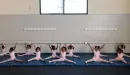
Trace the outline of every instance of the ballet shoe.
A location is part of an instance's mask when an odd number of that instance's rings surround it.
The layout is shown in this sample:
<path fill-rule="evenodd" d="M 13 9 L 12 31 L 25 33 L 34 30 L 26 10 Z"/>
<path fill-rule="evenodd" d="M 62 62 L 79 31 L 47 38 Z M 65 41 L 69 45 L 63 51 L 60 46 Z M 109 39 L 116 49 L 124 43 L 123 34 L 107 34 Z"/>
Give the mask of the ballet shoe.
<path fill-rule="evenodd" d="M 72 62 L 75 64 L 76 64 L 76 62 Z"/>
<path fill-rule="evenodd" d="M 21 63 L 25 63 L 25 61 L 21 61 Z"/>
<path fill-rule="evenodd" d="M 127 62 L 127 64 L 130 64 L 130 62 Z"/>
<path fill-rule="evenodd" d="M 113 62 L 110 62 L 111 65 Z"/>
<path fill-rule="evenodd" d="M 28 60 L 25 60 L 24 63 L 29 63 Z"/>
<path fill-rule="evenodd" d="M 44 58 L 44 62 L 47 63 L 47 60 L 45 59 Z"/>
<path fill-rule="evenodd" d="M 49 61 L 49 63 L 52 63 L 52 61 Z"/>
<path fill-rule="evenodd" d="M 80 59 L 80 57 L 77 58 Z"/>
<path fill-rule="evenodd" d="M 87 64 L 86 61 L 85 64 Z"/>

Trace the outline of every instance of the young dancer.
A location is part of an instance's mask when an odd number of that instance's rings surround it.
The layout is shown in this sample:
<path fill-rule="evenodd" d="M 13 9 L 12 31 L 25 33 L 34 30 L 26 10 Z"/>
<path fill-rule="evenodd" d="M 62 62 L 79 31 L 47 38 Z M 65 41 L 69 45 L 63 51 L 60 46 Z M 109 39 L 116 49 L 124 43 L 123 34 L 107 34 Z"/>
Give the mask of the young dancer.
<path fill-rule="evenodd" d="M 59 59 L 54 60 L 50 61 L 49 62 L 49 63 L 53 62 L 64 61 L 70 62 L 75 64 L 77 63 L 73 61 L 66 58 L 66 52 L 67 48 L 66 47 L 66 43 L 65 46 L 64 45 L 61 49 L 61 45 L 60 43 L 59 49 L 61 54 Z"/>
<path fill-rule="evenodd" d="M 128 64 L 130 63 L 126 61 L 123 57 L 125 56 L 126 57 L 130 57 L 129 55 L 124 54 L 125 45 L 121 45 L 120 43 L 118 50 L 117 48 L 117 57 L 114 59 L 112 59 L 108 60 L 112 62 L 115 61 L 120 61 L 126 64 Z"/>
<path fill-rule="evenodd" d="M 1 51 L 0 56 L 8 55 L 6 52 L 6 48 L 4 44 L 2 43 L 0 44 L 1 48 Z"/>
<path fill-rule="evenodd" d="M 93 58 L 86 61 L 85 62 L 86 64 L 90 62 L 94 62 L 92 61 L 97 62 L 99 62 L 112 63 L 112 62 L 102 59 L 101 56 L 106 56 L 101 54 L 100 55 L 100 51 L 104 46 L 105 45 L 104 43 L 101 47 L 99 46 L 95 46 L 94 50 L 90 45 L 91 44 L 87 43 L 89 47 L 90 47 L 94 54 Z"/>
<path fill-rule="evenodd" d="M 74 52 L 74 46 L 72 46 L 71 44 L 68 46 L 69 54 L 68 54 L 65 56 L 71 57 L 75 57 L 80 59 L 80 56 L 75 55 L 73 54 Z"/>
<path fill-rule="evenodd" d="M 57 42 L 57 47 L 53 45 L 50 45 L 49 43 L 49 47 L 52 53 L 52 55 L 44 59 L 48 60 L 47 59 L 55 58 L 59 58 L 61 57 L 57 56 L 56 52 L 58 48 L 58 44 Z"/>
<path fill-rule="evenodd" d="M 41 53 L 42 45 L 40 47 L 36 47 L 35 49 L 36 53 L 35 55 L 37 56 L 26 61 L 28 62 L 36 60 L 40 61 L 38 60 L 42 61 L 46 61 L 42 58 L 41 57 Z M 34 45 L 34 47 L 35 47 L 35 46 Z"/>
<path fill-rule="evenodd" d="M 16 44 L 15 45 L 15 46 L 10 48 L 9 50 L 9 54 L 10 58 L 6 60 L 0 62 L 1 63 L 9 62 L 10 61 L 14 61 L 23 62 L 25 62 L 21 60 L 16 58 L 15 54 Z"/>
<path fill-rule="evenodd" d="M 20 56 L 30 55 L 34 55 L 34 53 L 32 51 L 32 43 L 30 41 L 29 43 L 25 43 L 26 53 L 25 54 L 17 55 Z"/>

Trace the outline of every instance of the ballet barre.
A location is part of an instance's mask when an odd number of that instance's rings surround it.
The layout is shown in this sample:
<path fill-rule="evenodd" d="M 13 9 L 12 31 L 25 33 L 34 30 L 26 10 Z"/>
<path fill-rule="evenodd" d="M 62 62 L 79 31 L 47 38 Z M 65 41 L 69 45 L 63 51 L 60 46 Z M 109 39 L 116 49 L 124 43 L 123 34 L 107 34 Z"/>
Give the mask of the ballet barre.
<path fill-rule="evenodd" d="M 58 42 L 58 44 L 85 44 L 85 42 L 77 43 L 70 43 L 62 42 Z M 55 42 L 51 43 L 44 43 L 46 42 L 42 43 L 41 43 L 34 42 L 30 44 L 57 44 L 57 42 L 53 43 Z M 5 45 L 15 45 L 16 43 L 2 43 Z M 27 44 L 29 43 L 19 43 L 17 42 L 17 45 L 22 45 Z"/>
<path fill-rule="evenodd" d="M 106 42 L 102 43 L 101 42 L 99 43 L 93 43 L 89 42 L 91 43 L 87 42 L 90 44 L 120 44 L 120 42 L 114 43 L 115 42 L 111 43 L 113 42 L 105 43 Z M 88 44 L 84 42 L 76 43 L 71 43 L 73 42 L 69 43 L 64 42 L 66 43 L 62 42 L 62 43 L 59 42 L 58 44 Z M 56 44 L 58 43 L 30 43 L 33 44 Z M 16 43 L 2 43 L 5 45 L 15 45 Z M 18 46 L 19 45 L 25 45 L 25 43 L 17 43 Z M 130 43 L 123 43 L 126 44 L 130 44 Z"/>

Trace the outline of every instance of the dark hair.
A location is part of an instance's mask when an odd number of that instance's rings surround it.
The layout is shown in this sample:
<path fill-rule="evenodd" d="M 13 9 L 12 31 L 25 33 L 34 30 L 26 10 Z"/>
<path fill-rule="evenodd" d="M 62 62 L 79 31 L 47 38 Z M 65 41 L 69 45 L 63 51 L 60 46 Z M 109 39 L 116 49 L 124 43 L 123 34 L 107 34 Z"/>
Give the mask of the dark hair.
<path fill-rule="evenodd" d="M 100 46 L 96 46 L 94 47 L 100 49 Z"/>
<path fill-rule="evenodd" d="M 41 48 L 40 47 L 36 47 L 35 51 L 36 49 L 36 52 L 41 51 Z"/>
<path fill-rule="evenodd" d="M 5 50 L 5 46 L 4 45 L 1 46 L 3 50 L 4 48 Z"/>
<path fill-rule="evenodd" d="M 31 45 L 28 44 L 26 47 L 27 49 L 31 49 Z"/>
<path fill-rule="evenodd" d="M 51 45 L 52 50 L 56 50 L 56 47 L 53 45 Z"/>
<path fill-rule="evenodd" d="M 123 54 L 123 50 L 119 49 L 117 49 L 117 53 L 121 54 L 122 52 Z"/>
<path fill-rule="evenodd" d="M 124 44 L 120 46 L 122 47 L 120 48 L 125 49 L 125 45 Z"/>
<path fill-rule="evenodd" d="M 63 46 L 61 49 L 61 50 L 65 49 L 66 52 L 67 48 Z"/>
<path fill-rule="evenodd" d="M 15 50 L 14 47 L 11 47 L 9 50 L 9 52 L 11 52 Z"/>
<path fill-rule="evenodd" d="M 70 45 L 69 44 L 68 49 L 74 49 L 74 46 Z"/>

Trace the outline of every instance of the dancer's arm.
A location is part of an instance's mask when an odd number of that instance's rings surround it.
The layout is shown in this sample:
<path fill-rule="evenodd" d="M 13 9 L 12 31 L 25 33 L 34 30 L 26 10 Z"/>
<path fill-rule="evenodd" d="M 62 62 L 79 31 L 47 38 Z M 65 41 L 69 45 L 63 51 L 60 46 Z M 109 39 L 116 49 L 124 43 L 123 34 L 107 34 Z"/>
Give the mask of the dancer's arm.
<path fill-rule="evenodd" d="M 101 58 L 102 56 L 105 57 L 109 57 L 106 55 L 100 54 Z"/>
<path fill-rule="evenodd" d="M 130 57 L 129 55 L 124 54 L 125 57 Z"/>
<path fill-rule="evenodd" d="M 52 45 L 48 44 L 50 49 L 52 50 L 51 46 Z"/>
<path fill-rule="evenodd" d="M 27 43 L 24 43 L 26 52 L 27 52 Z"/>
<path fill-rule="evenodd" d="M 61 53 L 61 43 L 59 43 L 59 50 Z"/>
<path fill-rule="evenodd" d="M 35 43 L 34 45 L 33 43 L 34 49 L 36 49 Z"/>
<path fill-rule="evenodd" d="M 65 47 L 67 51 L 68 49 L 66 44 L 65 43 L 64 45 Z"/>
<path fill-rule="evenodd" d="M 13 48 L 14 48 L 15 51 L 16 48 L 17 42 Z"/>
<path fill-rule="evenodd" d="M 103 49 L 105 45 L 104 43 L 101 47 L 101 49 Z"/>
<path fill-rule="evenodd" d="M 44 48 L 42 47 L 44 46 L 40 45 L 41 50 Z"/>
<path fill-rule="evenodd" d="M 94 49 L 89 45 L 91 44 L 87 43 L 91 50 L 94 51 Z"/>
<path fill-rule="evenodd" d="M 58 48 L 58 41 L 57 44 L 56 51 Z"/>
<path fill-rule="evenodd" d="M 122 44 L 124 47 L 125 49 L 125 47 L 124 43 L 120 43 L 118 47 L 121 49 L 122 49 L 121 46 Z"/>

